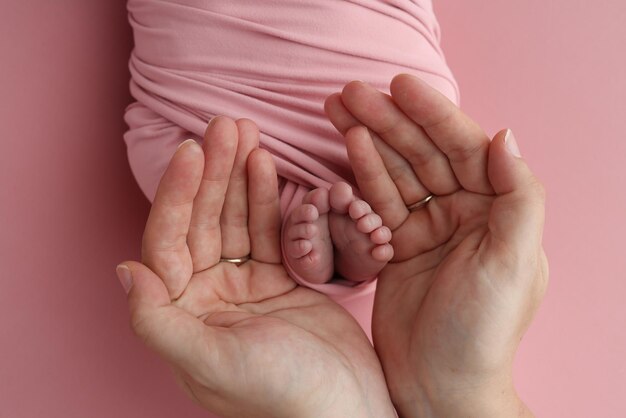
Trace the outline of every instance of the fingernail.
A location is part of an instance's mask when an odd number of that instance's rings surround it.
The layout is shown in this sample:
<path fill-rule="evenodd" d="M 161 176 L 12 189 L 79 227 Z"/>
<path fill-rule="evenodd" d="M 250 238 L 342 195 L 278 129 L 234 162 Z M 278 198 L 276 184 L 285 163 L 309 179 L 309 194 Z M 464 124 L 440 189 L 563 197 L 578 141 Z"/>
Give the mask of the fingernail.
<path fill-rule="evenodd" d="M 515 156 L 517 157 L 521 157 L 521 153 L 520 151 L 514 135 L 512 131 L 508 129 L 505 135 L 505 136 L 504 140 L 508 150 Z"/>
<path fill-rule="evenodd" d="M 221 115 L 216 115 L 210 119 L 208 123 L 207 128 L 211 126 L 212 126 L 212 124 L 216 121 L 218 117 L 223 116 Z"/>
<path fill-rule="evenodd" d="M 129 268 L 125 264 L 121 264 L 116 267 L 116 271 L 118 278 L 126 293 L 128 294 L 133 284 L 132 274 Z"/>
<path fill-rule="evenodd" d="M 193 139 L 188 139 L 184 141 L 177 147 L 177 150 L 181 148 L 187 144 L 191 142 L 197 142 Z"/>

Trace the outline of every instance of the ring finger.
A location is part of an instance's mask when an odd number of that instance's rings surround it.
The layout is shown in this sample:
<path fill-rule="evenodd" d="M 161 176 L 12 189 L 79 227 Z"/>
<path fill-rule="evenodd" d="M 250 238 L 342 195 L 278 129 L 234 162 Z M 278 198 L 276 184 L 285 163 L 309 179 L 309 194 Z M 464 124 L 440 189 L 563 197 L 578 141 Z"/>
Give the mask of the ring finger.
<path fill-rule="evenodd" d="M 390 176 L 384 162 L 376 149 L 366 127 L 359 126 L 350 129 L 345 136 L 348 155 L 360 190 L 364 198 L 382 219 L 384 225 L 388 227 L 393 231 L 403 224 L 409 215 L 405 202 L 394 181 Z"/>
<path fill-rule="evenodd" d="M 432 193 L 438 195 L 444 195 L 452 193 L 459 189 L 459 184 L 447 157 L 433 142 L 422 128 L 412 120 L 396 105 L 391 97 L 362 82 L 351 82 L 344 87 L 341 98 L 347 109 L 366 126 L 378 134 L 382 140 L 403 157 L 425 187 L 430 193 L 424 194 L 417 198 L 405 199 L 405 204 L 410 205 Z M 403 196 L 407 194 L 402 192 Z"/>
<path fill-rule="evenodd" d="M 250 255 L 250 241 L 248 229 L 248 184 L 247 163 L 248 157 L 252 151 L 258 147 L 259 141 L 259 132 L 255 123 L 247 119 L 240 119 L 235 122 L 239 133 L 237 149 L 232 172 L 230 177 L 220 221 L 222 242 L 221 258 L 240 258 Z"/>
<path fill-rule="evenodd" d="M 422 199 L 431 194 L 418 178 L 413 168 L 405 158 L 379 137 L 376 132 L 370 131 L 371 140 L 379 155 L 388 171 L 389 175 L 395 184 L 404 201 L 409 205 Z M 356 119 L 344 105 L 341 98 L 341 94 L 337 93 L 327 97 L 325 104 L 325 110 L 331 122 L 342 135 L 345 135 L 350 128 L 363 125 L 360 121 Z"/>
<path fill-rule="evenodd" d="M 200 186 L 193 204 L 193 210 L 187 240 L 192 259 L 194 272 L 203 271 L 218 263 L 222 250 L 220 219 L 237 148 L 237 127 L 231 119 L 219 116 L 212 119 L 207 127 L 204 138 L 204 145 L 205 164 Z"/>

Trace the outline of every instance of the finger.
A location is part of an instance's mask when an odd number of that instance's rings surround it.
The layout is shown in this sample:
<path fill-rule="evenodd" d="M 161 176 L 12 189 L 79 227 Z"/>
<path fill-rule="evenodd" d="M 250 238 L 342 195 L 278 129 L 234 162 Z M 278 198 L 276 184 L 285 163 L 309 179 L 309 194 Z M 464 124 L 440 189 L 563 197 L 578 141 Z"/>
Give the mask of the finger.
<path fill-rule="evenodd" d="M 487 159 L 490 140 L 481 128 L 467 116 L 453 103 L 439 92 L 414 76 L 403 74 L 393 78 L 390 89 L 393 100 L 408 117 L 423 128 L 433 142 L 447 157 L 458 181 L 464 189 L 473 192 L 487 194 L 493 194 L 493 190 L 489 181 L 487 173 Z"/>
<path fill-rule="evenodd" d="M 347 109 L 343 103 L 341 97 L 341 93 L 334 93 L 327 97 L 324 103 L 324 110 L 330 121 L 340 134 L 344 135 L 351 127 L 362 125 Z"/>
<path fill-rule="evenodd" d="M 378 136 L 376 132 L 370 131 L 371 136 L 375 147 L 404 201 L 407 205 L 419 201 L 432 193 L 422 184 L 417 175 L 408 161 Z M 330 120 L 338 131 L 344 135 L 350 128 L 363 125 L 360 121 L 355 118 L 345 106 L 342 101 L 341 96 L 338 92 L 328 97 L 325 103 L 325 111 Z"/>
<path fill-rule="evenodd" d="M 220 227 L 220 219 L 237 147 L 238 130 L 235 124 L 231 119 L 221 116 L 212 119 L 206 129 L 204 139 L 205 161 L 201 184 L 197 195 L 195 199 L 188 241 L 193 263 L 194 272 L 202 271 L 218 263 L 221 255 L 222 241 L 221 237 L 223 233 Z"/>
<path fill-rule="evenodd" d="M 247 160 L 251 151 L 259 146 L 259 131 L 253 121 L 245 119 L 239 119 L 236 123 L 239 134 L 237 150 L 233 168 L 230 179 L 221 218 L 222 244 L 221 256 L 227 258 L 238 258 L 250 254 L 250 243 L 248 229 L 248 197 L 247 193 L 248 185 Z"/>
<path fill-rule="evenodd" d="M 185 370 L 196 376 L 200 364 L 204 367 L 216 367 L 212 358 L 219 358 L 218 346 L 207 344 L 207 340 L 217 340 L 211 337 L 213 331 L 198 319 L 189 313 L 171 304 L 167 288 L 158 276 L 143 264 L 131 261 L 127 261 L 117 267 L 118 275 L 129 275 L 126 279 L 133 283 L 128 295 L 131 324 L 133 331 L 146 345 L 172 364 Z M 216 356 L 207 356 L 207 349 L 210 346 Z"/>
<path fill-rule="evenodd" d="M 396 187 L 387 170 L 382 159 L 375 148 L 367 129 L 361 125 L 348 130 L 345 136 L 348 155 L 359 188 L 364 198 L 381 217 L 384 225 L 388 226 L 393 231 L 405 221 L 409 214 L 401 195 Z"/>
<path fill-rule="evenodd" d="M 192 260 L 187 241 L 195 198 L 201 182 L 204 163 L 201 147 L 194 141 L 190 140 L 183 143 L 175 153 L 159 184 L 146 225 L 142 243 L 142 261 L 162 279 L 172 298 L 178 297 L 186 286 L 193 272 Z"/>
<path fill-rule="evenodd" d="M 281 226 L 277 174 L 271 155 L 266 150 L 256 149 L 250 155 L 248 161 L 249 183 L 248 193 L 249 205 L 249 231 L 251 247 L 251 255 L 254 260 L 267 263 L 281 263 L 280 238 L 280 230 Z"/>
<path fill-rule="evenodd" d="M 497 195 L 490 213 L 489 224 L 489 229 L 492 236 L 491 249 L 495 246 L 502 249 L 503 256 L 508 256 L 512 254 L 519 257 L 518 262 L 526 262 L 528 258 L 537 256 L 541 247 L 544 221 L 545 191 L 539 180 L 535 177 L 523 159 L 515 154 L 519 154 L 515 139 L 512 133 L 507 136 L 507 131 L 501 131 L 496 135 L 490 148 L 489 159 L 489 176 Z"/>
<path fill-rule="evenodd" d="M 346 107 L 359 121 L 377 134 L 408 161 L 422 184 L 431 192 L 437 195 L 444 195 L 452 193 L 459 189 L 459 184 L 446 156 L 431 140 L 421 127 L 403 113 L 396 105 L 391 97 L 362 82 L 355 82 L 347 83 L 342 92 L 341 98 Z M 414 203 L 418 199 L 404 202 L 408 204 Z"/>

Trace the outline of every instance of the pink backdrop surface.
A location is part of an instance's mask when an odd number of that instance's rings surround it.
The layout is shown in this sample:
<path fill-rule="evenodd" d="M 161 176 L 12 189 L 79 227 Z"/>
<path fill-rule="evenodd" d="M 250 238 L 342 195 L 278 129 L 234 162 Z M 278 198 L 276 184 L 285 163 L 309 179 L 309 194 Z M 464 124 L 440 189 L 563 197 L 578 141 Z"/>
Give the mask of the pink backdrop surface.
<path fill-rule="evenodd" d="M 167 367 L 141 345 L 129 329 L 125 298 L 113 271 L 119 260 L 138 258 L 141 235 L 149 206 L 133 180 L 125 157 L 123 109 L 129 102 L 127 60 L 133 42 L 123 1 L 0 2 L 0 123 L 3 147 L 0 157 L 0 417 L 207 417 L 176 388 Z M 626 259 L 624 252 L 626 201 L 626 78 L 626 6 L 622 0 L 590 2 L 566 0 L 510 2 L 479 0 L 471 2 L 444 2 L 435 5 L 442 26 L 444 50 L 461 86 L 463 108 L 492 134 L 506 126 L 514 130 L 522 152 L 548 189 L 547 223 L 544 243 L 551 263 L 551 282 L 545 301 L 521 346 L 514 369 L 519 391 L 538 416 L 582 418 L 592 417 L 623 418 L 626 414 L 623 397 L 626 392 Z"/>

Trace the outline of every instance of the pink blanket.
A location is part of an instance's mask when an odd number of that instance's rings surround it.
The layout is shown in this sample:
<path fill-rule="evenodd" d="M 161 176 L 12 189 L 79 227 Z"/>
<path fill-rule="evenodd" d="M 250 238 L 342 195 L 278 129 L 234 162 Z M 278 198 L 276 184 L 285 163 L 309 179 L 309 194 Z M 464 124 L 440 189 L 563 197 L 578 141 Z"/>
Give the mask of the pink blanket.
<path fill-rule="evenodd" d="M 282 178 L 281 207 L 286 215 L 309 189 L 342 180 L 354 184 L 343 141 L 327 119 L 323 110 L 324 99 L 352 80 L 361 79 L 386 92 L 391 78 L 400 72 L 418 75 L 454 101 L 458 102 L 458 90 L 439 45 L 439 29 L 429 0 L 351 0 L 272 0 L 128 0 L 129 19 L 134 31 L 135 46 L 129 62 L 132 78 L 129 89 L 137 101 L 127 107 L 125 117 L 129 129 L 125 136 L 131 168 L 143 192 L 152 201 L 159 180 L 178 144 L 186 138 L 195 138 L 200 142 L 207 123 L 211 117 L 221 114 L 235 119 L 245 117 L 257 122 L 261 132 L 261 146 L 274 155 L 278 173 Z M 374 283 L 352 287 L 331 283 L 312 287 L 332 296 L 355 314 L 367 327 Z"/>

